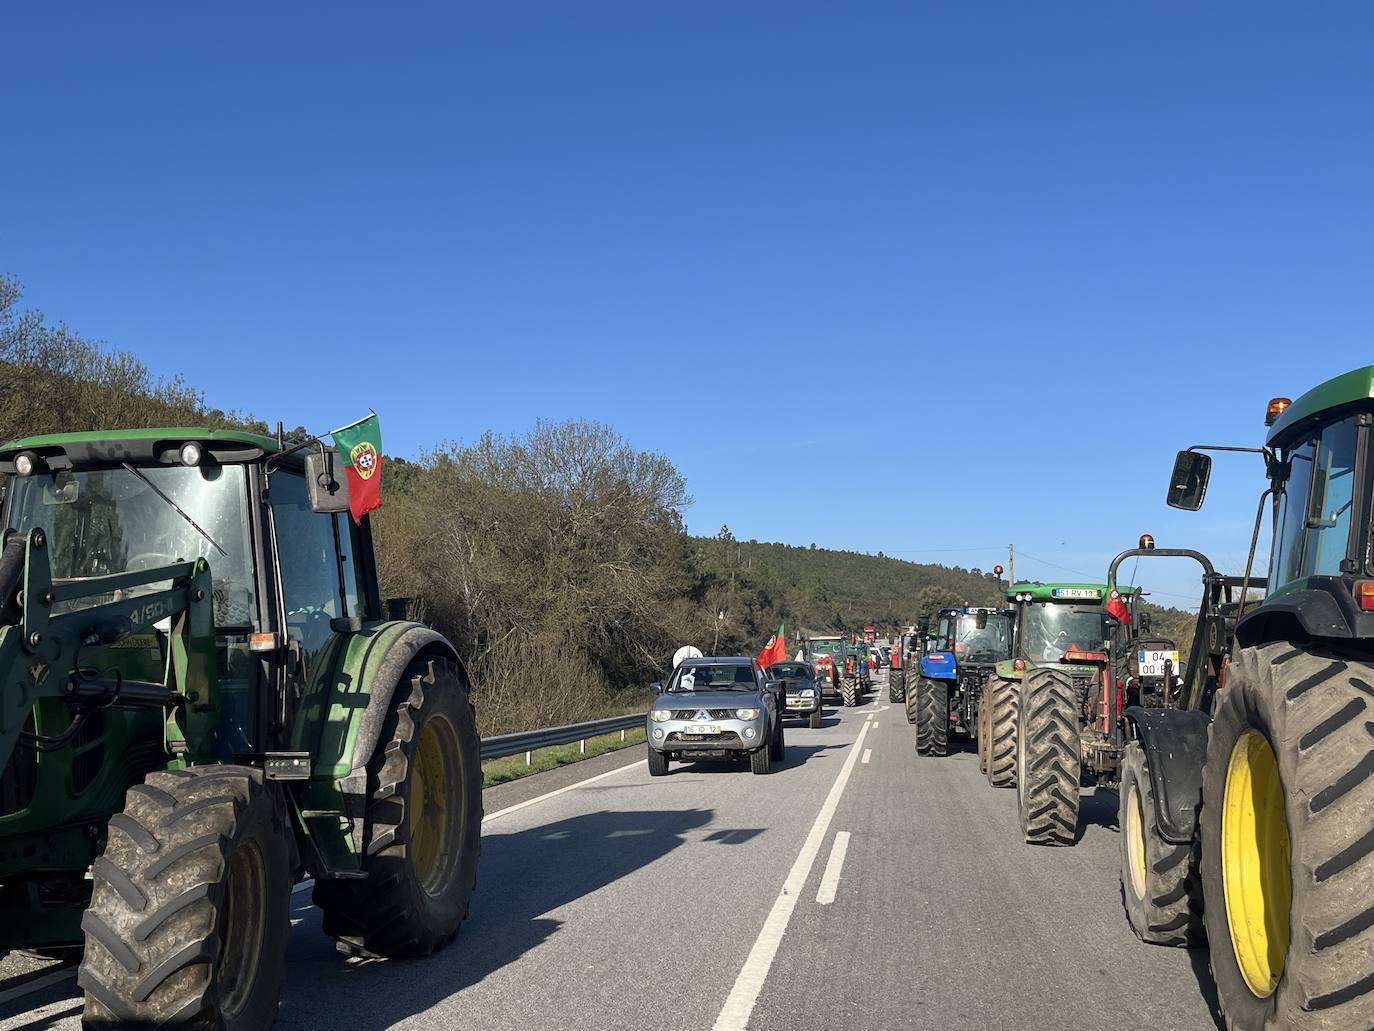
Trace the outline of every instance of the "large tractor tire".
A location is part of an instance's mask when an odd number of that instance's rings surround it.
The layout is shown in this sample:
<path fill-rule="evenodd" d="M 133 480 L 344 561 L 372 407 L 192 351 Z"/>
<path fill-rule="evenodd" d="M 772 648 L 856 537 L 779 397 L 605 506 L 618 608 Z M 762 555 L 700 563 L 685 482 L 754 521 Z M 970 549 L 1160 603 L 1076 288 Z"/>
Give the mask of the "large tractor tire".
<path fill-rule="evenodd" d="M 916 682 L 917 706 L 917 737 L 916 750 L 918 754 L 939 757 L 947 755 L 949 728 L 949 681 L 921 676 Z"/>
<path fill-rule="evenodd" d="M 841 692 L 842 702 L 845 707 L 854 707 L 859 705 L 861 701 L 857 674 L 845 674 L 842 680 Z"/>
<path fill-rule="evenodd" d="M 107 846 L 92 868 L 92 900 L 82 922 L 87 943 L 77 982 L 85 993 L 84 1027 L 190 1027 L 230 1031 L 254 1031 L 270 1027 L 275 1020 L 289 934 L 292 880 L 297 862 L 291 821 L 281 791 L 256 769 L 224 765 L 155 773 L 127 792 L 124 811 L 110 819 Z"/>
<path fill-rule="evenodd" d="M 317 880 L 313 898 L 323 913 L 323 930 L 337 939 L 342 951 L 364 956 L 407 957 L 428 955 L 453 939 L 466 915 L 476 878 L 482 815 L 482 776 L 475 719 L 466 684 L 458 668 L 449 661 L 425 659 L 412 664 L 399 683 L 368 768 L 369 793 L 364 834 L 366 880 Z"/>
<path fill-rule="evenodd" d="M 986 775 L 992 787 L 1012 787 L 1016 782 L 1016 725 L 1017 703 L 1020 686 L 1018 681 L 992 676 L 984 692 L 980 709 L 986 710 L 988 734 Z"/>
<path fill-rule="evenodd" d="M 1119 819 L 1121 851 L 1121 888 L 1123 903 L 1131 929 L 1142 941 L 1156 945 L 1186 947 L 1201 944 L 1205 937 L 1202 919 L 1202 897 L 1195 843 L 1176 845 L 1159 836 L 1156 802 L 1144 751 L 1140 744 L 1132 741 L 1124 752 L 1119 797 Z"/>
<path fill-rule="evenodd" d="M 918 670 L 913 669 L 906 674 L 907 686 L 905 693 L 905 706 L 907 722 L 914 725 L 917 721 L 917 684 L 919 683 L 920 675 Z"/>
<path fill-rule="evenodd" d="M 1209 731 L 1200 816 L 1206 928 L 1220 1007 L 1233 1031 L 1283 1028 L 1328 1031 L 1374 1027 L 1374 711 L 1374 669 L 1371 664 L 1309 650 L 1284 642 L 1236 650 Z"/>
<path fill-rule="evenodd" d="M 1020 822 L 1024 841 L 1029 844 L 1071 845 L 1075 842 L 1080 800 L 1081 747 L 1077 720 L 1078 696 L 1070 676 L 1059 669 L 1043 668 L 1030 671 L 1022 682 L 1017 714 L 1016 749 L 1017 762 L 1016 781 Z"/>
<path fill-rule="evenodd" d="M 889 669 L 888 676 L 888 686 L 889 702 L 896 704 L 904 703 L 905 698 L 905 671 L 899 668 Z"/>

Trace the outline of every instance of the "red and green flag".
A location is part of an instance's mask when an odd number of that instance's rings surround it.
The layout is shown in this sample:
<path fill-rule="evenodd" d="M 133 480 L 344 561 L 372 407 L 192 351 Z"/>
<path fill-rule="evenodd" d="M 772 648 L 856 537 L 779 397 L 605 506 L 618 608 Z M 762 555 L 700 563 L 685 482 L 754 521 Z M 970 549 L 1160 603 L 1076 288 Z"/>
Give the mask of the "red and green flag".
<path fill-rule="evenodd" d="M 770 638 L 757 657 L 759 664 L 765 669 L 774 664 L 787 660 L 787 644 L 785 634 L 785 624 L 780 624 L 778 631 L 774 636 Z"/>
<path fill-rule="evenodd" d="M 375 413 L 355 423 L 331 433 L 333 443 L 345 465 L 349 497 L 349 507 L 354 521 L 360 523 L 364 516 L 381 505 L 381 481 L 382 447 L 378 417 Z"/>
<path fill-rule="evenodd" d="M 1123 596 L 1116 590 L 1112 588 L 1106 608 L 1109 615 L 1121 623 L 1130 624 L 1132 619 L 1128 606 Z"/>

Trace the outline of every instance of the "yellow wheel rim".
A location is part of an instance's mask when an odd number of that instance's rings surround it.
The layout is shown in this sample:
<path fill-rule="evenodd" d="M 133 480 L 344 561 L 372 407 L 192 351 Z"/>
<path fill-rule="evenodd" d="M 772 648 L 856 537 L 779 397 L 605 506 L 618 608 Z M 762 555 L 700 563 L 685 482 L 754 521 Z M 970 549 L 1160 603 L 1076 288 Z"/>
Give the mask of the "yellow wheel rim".
<path fill-rule="evenodd" d="M 1138 898 L 1144 898 L 1146 893 L 1147 863 L 1144 830 L 1143 804 L 1138 786 L 1133 783 L 1126 804 L 1126 824 L 1125 828 L 1129 876 L 1134 894 Z"/>
<path fill-rule="evenodd" d="M 413 868 L 422 888 L 430 895 L 438 895 L 446 883 L 451 857 L 451 822 L 454 817 L 450 804 L 457 746 L 456 734 L 447 720 L 435 715 L 423 724 L 413 762 L 410 783 L 411 831 L 410 851 Z"/>
<path fill-rule="evenodd" d="M 1272 995 L 1282 977 L 1289 943 L 1291 894 L 1290 847 L 1283 786 L 1273 748 L 1262 734 L 1248 730 L 1238 740 L 1229 759 L 1222 807 L 1221 858 L 1226 909 L 1231 940 L 1238 967 L 1250 990 L 1260 999 Z"/>

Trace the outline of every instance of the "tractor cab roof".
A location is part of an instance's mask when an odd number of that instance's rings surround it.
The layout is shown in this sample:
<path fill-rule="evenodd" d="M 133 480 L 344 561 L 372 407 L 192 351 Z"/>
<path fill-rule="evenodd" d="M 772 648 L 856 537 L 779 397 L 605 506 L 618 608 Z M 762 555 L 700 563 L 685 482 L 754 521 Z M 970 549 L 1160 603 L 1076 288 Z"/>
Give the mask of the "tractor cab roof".
<path fill-rule="evenodd" d="M 1008 589 L 1007 596 L 1009 601 L 1077 602 L 1091 604 L 1102 604 L 1108 596 L 1109 589 L 1106 584 L 1090 583 L 1048 583 L 1023 581 L 1012 584 Z"/>
<path fill-rule="evenodd" d="M 70 469 L 79 466 L 124 463 L 149 463 L 176 464 L 181 446 L 194 442 L 219 462 L 252 461 L 281 450 L 275 437 L 243 431 L 194 427 L 168 427 L 52 434 L 28 437 L 0 444 L 0 472 L 15 473 L 14 459 L 21 453 L 29 452 L 39 457 L 47 468 L 54 470 Z"/>
<path fill-rule="evenodd" d="M 1324 421 L 1341 409 L 1374 408 L 1374 366 L 1366 366 L 1335 377 L 1309 390 L 1296 399 L 1278 418 L 1270 429 L 1266 441 L 1271 447 L 1289 444 L 1307 425 L 1320 419 Z"/>

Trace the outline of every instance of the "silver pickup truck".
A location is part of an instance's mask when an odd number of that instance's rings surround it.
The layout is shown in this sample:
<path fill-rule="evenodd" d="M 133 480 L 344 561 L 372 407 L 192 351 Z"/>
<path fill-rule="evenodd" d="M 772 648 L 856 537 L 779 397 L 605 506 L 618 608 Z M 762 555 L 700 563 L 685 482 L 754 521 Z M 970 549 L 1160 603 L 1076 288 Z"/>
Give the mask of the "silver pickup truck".
<path fill-rule="evenodd" d="M 724 759 L 748 758 L 753 774 L 768 774 L 773 763 L 784 759 L 784 733 L 781 712 L 781 681 L 770 679 L 754 658 L 745 657 L 705 657 L 686 660 L 675 669 L 665 688 L 661 683 L 652 686 L 660 693 L 646 717 L 648 766 L 651 776 L 662 776 L 668 773 L 670 760 Z"/>

